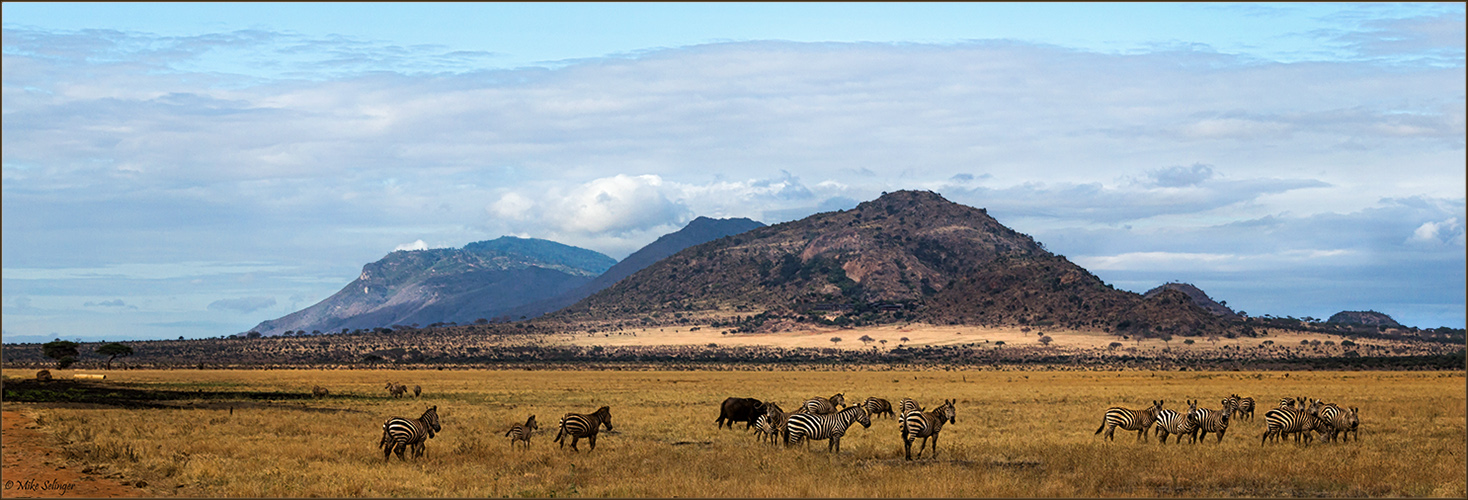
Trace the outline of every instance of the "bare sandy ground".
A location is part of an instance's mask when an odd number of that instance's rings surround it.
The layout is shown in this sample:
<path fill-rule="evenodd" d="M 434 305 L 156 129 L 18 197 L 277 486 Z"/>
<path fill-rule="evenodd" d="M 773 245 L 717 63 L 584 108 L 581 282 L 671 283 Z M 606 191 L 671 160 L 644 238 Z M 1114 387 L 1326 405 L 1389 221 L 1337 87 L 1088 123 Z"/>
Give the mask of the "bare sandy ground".
<path fill-rule="evenodd" d="M 546 339 L 555 344 L 618 346 L 702 346 L 712 343 L 721 346 L 766 346 L 788 348 L 890 349 L 904 345 L 911 347 L 965 344 L 995 345 L 1001 341 L 1007 346 L 1042 346 L 1041 336 L 1052 337 L 1051 347 L 1061 350 L 1105 348 L 1113 342 L 1122 342 L 1123 348 L 1192 350 L 1204 351 L 1233 346 L 1240 348 L 1254 347 L 1267 340 L 1272 340 L 1277 346 L 1298 347 L 1301 340 L 1340 343 L 1342 337 L 1324 334 L 1270 331 L 1264 337 L 1231 339 L 1219 338 L 1215 343 L 1199 337 L 1192 337 L 1193 345 L 1185 344 L 1186 338 L 1178 337 L 1167 343 L 1154 338 L 1138 342 L 1134 339 L 1124 340 L 1113 334 L 1097 331 L 1057 330 L 1031 327 L 1027 333 L 1020 327 L 985 327 L 914 324 L 900 324 L 852 329 L 828 328 L 794 332 L 724 334 L 718 329 L 704 327 L 694 331 L 691 327 L 659 327 L 621 331 L 554 335 Z M 1372 340 L 1355 340 L 1356 344 L 1392 347 L 1395 342 Z M 867 344 L 858 339 L 866 335 L 873 340 Z M 833 337 L 841 338 L 839 342 L 832 342 Z"/>

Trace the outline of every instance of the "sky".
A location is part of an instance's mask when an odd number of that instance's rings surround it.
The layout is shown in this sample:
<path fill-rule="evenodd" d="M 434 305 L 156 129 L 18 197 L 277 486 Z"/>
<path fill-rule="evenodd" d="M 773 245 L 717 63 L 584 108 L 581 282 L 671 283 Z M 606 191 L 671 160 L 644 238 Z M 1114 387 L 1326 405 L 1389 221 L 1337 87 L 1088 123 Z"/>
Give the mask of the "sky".
<path fill-rule="evenodd" d="M 542 238 L 595 250 L 619 259 L 699 216 L 746 217 L 772 224 L 854 206 L 893 190 L 926 189 L 988 213 L 1120 288 L 1140 293 L 1166 282 L 1187 282 L 1247 314 L 1323 318 L 1344 310 L 1377 310 L 1413 327 L 1465 327 L 1465 21 L 1463 4 L 729 3 L 632 4 L 478 3 L 3 3 L 3 156 L 0 308 L 4 342 L 202 338 L 233 334 L 316 303 L 355 279 L 363 266 L 397 249 L 454 247 L 507 235 Z"/>

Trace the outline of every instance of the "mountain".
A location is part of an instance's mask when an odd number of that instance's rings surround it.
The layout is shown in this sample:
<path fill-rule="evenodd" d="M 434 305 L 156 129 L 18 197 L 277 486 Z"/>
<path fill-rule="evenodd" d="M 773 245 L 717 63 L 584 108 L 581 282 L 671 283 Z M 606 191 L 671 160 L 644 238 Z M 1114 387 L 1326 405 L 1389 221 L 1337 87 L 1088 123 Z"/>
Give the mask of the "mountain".
<path fill-rule="evenodd" d="M 523 316 L 534 317 L 569 306 L 653 264 L 686 248 L 721 238 L 734 235 L 765 226 L 763 223 L 746 218 L 713 219 L 706 217 L 698 217 L 680 230 L 663 236 L 630 255 L 590 282 L 562 295 L 515 308 L 506 314 L 514 318 Z"/>
<path fill-rule="evenodd" d="M 1184 283 L 1166 283 L 1143 293 L 1144 297 L 1151 298 L 1165 290 L 1177 290 L 1187 295 L 1195 304 L 1212 313 L 1230 319 L 1240 319 L 1239 315 L 1224 305 L 1213 300 L 1202 290 L 1190 284 Z"/>
<path fill-rule="evenodd" d="M 736 316 L 741 328 L 759 331 L 799 328 L 799 324 L 855 325 L 919 319 L 935 323 L 1056 325 L 1074 328 L 1118 329 L 1146 333 L 1194 334 L 1230 328 L 1228 324 L 1192 303 L 1184 293 L 1160 294 L 1155 300 L 1112 288 L 1084 269 L 1048 251 L 1034 239 L 1001 224 L 981 209 L 957 204 L 927 190 L 890 192 L 849 210 L 815 214 L 804 219 L 761 228 L 684 249 L 553 315 L 566 320 L 620 318 L 698 310 Z"/>
<path fill-rule="evenodd" d="M 1341 311 L 1331 316 L 1326 323 L 1356 324 L 1370 326 L 1383 326 L 1395 328 L 1399 328 L 1402 326 L 1392 318 L 1386 314 L 1374 311 Z"/>
<path fill-rule="evenodd" d="M 264 335 L 273 335 L 292 330 L 323 331 L 445 322 L 467 323 L 498 316 L 515 307 L 565 293 L 589 282 L 616 264 L 615 260 L 597 252 L 539 239 L 526 239 L 506 236 L 494 240 L 471 243 L 460 249 L 440 249 L 395 251 L 378 261 L 365 265 L 360 276 L 334 295 L 316 304 L 278 319 L 265 321 L 251 330 Z"/>

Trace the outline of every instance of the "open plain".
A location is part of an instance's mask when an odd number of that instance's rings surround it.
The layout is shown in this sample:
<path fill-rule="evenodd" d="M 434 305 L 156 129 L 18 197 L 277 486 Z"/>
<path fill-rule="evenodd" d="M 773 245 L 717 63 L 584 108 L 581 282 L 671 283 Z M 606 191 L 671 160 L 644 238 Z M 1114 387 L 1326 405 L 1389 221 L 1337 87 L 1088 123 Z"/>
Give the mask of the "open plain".
<path fill-rule="evenodd" d="M 6 369 L 4 407 L 32 418 L 74 470 L 104 471 L 138 485 L 146 496 L 361 497 L 365 496 L 870 497 L 1003 497 L 1186 496 L 1461 497 L 1465 496 L 1465 379 L 1462 371 L 1430 372 L 986 371 L 784 371 L 192 370 L 109 371 L 106 381 L 71 381 L 72 370 L 55 371 L 58 381 L 37 385 L 33 371 Z M 807 398 L 843 393 L 850 404 L 874 395 L 893 402 L 909 396 L 931 408 L 954 398 L 958 417 L 940 434 L 939 455 L 906 462 L 896 420 L 877 417 L 870 428 L 852 428 L 835 456 L 820 442 L 788 449 L 758 442 L 752 431 L 714 428 L 720 402 L 729 395 L 774 401 L 788 410 Z M 1217 409 L 1221 398 L 1235 393 L 1256 398 L 1260 406 L 1252 420 L 1235 419 L 1221 442 L 1138 442 L 1136 433 L 1118 431 L 1113 442 L 1095 434 L 1108 406 L 1139 408 L 1159 398 L 1176 411 L 1190 398 Z M 1266 409 L 1283 396 L 1307 396 L 1361 409 L 1360 441 L 1261 444 Z M 444 430 L 428 442 L 426 458 L 384 461 L 378 446 L 383 422 L 392 416 L 416 417 L 431 405 L 438 408 Z M 595 451 L 562 449 L 553 442 L 558 418 L 567 412 L 587 413 L 609 405 L 615 430 L 601 434 Z M 513 449 L 503 433 L 534 414 L 542 426 L 527 450 Z M 388 382 L 423 386 L 422 397 L 392 398 L 382 387 Z M 331 391 L 321 400 L 308 396 L 317 384 Z"/>

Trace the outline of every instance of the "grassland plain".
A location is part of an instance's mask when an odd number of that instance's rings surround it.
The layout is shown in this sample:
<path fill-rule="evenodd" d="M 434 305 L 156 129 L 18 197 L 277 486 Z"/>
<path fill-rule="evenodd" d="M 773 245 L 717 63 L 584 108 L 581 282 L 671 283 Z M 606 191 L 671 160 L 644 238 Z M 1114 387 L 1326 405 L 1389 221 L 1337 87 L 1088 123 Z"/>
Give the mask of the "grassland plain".
<path fill-rule="evenodd" d="M 647 371 L 130 370 L 110 372 L 106 385 L 200 394 L 198 399 L 172 399 L 156 408 L 125 409 L 102 405 L 4 403 L 33 417 L 80 468 L 103 469 L 146 480 L 148 495 L 204 497 L 566 497 L 1048 497 L 1185 496 L 1465 497 L 1467 415 L 1464 372 L 1236 372 L 866 371 L 755 372 Z M 727 396 L 756 397 L 792 408 L 806 398 L 839 392 L 851 402 L 875 395 L 892 401 L 909 396 L 932 408 L 944 399 L 956 399 L 957 420 L 942 431 L 939 456 L 906 462 L 896 420 L 876 418 L 870 428 L 850 430 L 839 455 L 827 454 L 824 441 L 789 449 L 759 443 L 743 427 L 715 429 L 719 403 Z M 1137 442 L 1135 433 L 1118 432 L 1114 443 L 1094 434 L 1108 406 L 1140 407 L 1160 398 L 1175 410 L 1192 398 L 1213 409 L 1230 393 L 1256 397 L 1261 407 L 1252 421 L 1235 420 L 1222 442 L 1182 443 Z M 1303 446 L 1292 443 L 1260 445 L 1265 409 L 1284 396 L 1307 396 L 1361 408 L 1361 441 Z M 384 462 L 378 447 L 383 421 L 392 416 L 415 417 L 436 404 L 444 427 L 422 460 Z M 587 412 L 610 405 L 615 431 L 601 435 L 595 452 L 562 450 L 553 443 L 557 418 L 569 411 Z M 533 413 L 543 426 L 528 450 L 512 449 L 504 431 Z M 210 398 L 209 393 L 307 394 L 315 384 L 332 390 L 326 399 Z M 422 398 L 391 399 L 382 387 L 388 380 L 425 388 Z M 4 370 L 9 382 L 34 376 L 33 370 Z"/>

